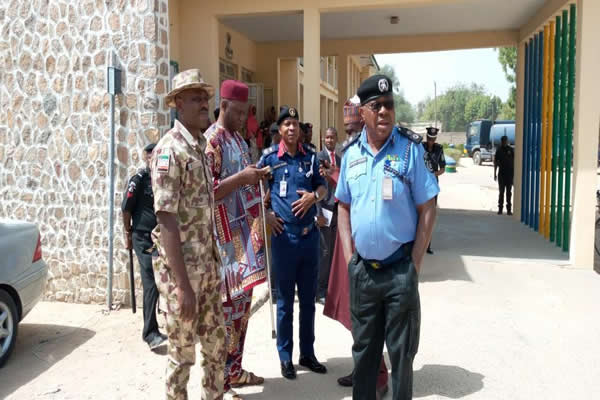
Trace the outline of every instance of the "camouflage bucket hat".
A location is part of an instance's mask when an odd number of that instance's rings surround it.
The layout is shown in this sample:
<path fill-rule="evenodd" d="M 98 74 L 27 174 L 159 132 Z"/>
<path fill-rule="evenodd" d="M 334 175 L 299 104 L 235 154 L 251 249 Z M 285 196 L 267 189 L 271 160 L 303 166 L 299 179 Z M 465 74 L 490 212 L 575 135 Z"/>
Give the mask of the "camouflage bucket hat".
<path fill-rule="evenodd" d="M 167 95 L 165 99 L 167 106 L 174 108 L 175 106 L 175 96 L 179 93 L 185 90 L 198 88 L 206 90 L 211 99 L 214 95 L 215 91 L 212 85 L 206 83 L 203 79 L 199 69 L 189 69 L 178 74 L 173 78 L 172 85 L 172 90 Z"/>

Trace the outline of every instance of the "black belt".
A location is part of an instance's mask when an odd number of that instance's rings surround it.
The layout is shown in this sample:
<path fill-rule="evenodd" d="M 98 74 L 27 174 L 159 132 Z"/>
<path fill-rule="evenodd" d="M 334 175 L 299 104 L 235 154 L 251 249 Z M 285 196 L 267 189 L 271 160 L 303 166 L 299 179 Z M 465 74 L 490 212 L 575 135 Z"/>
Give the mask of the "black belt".
<path fill-rule="evenodd" d="M 284 230 L 289 233 L 300 236 L 305 236 L 309 234 L 315 227 L 316 225 L 314 221 L 306 225 L 284 223 Z"/>
<path fill-rule="evenodd" d="M 365 264 L 369 265 L 372 269 L 382 269 L 403 259 L 406 257 L 411 255 L 414 241 L 405 243 L 401 246 L 393 253 L 389 256 L 383 260 L 372 260 L 366 259 L 361 256 L 357 251 L 358 260 L 363 260 Z"/>

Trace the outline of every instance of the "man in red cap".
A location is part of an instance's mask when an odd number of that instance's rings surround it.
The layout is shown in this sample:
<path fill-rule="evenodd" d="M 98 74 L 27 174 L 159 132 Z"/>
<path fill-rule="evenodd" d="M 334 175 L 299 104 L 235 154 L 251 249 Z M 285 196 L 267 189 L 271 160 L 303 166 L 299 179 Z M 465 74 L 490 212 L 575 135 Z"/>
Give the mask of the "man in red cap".
<path fill-rule="evenodd" d="M 242 364 L 243 350 L 250 312 L 253 287 L 265 281 L 266 275 L 264 256 L 265 247 L 260 216 L 260 193 L 257 182 L 268 173 L 269 168 L 259 169 L 252 164 L 247 144 L 239 133 L 245 121 L 249 88 L 243 83 L 232 80 L 227 80 L 222 83 L 220 94 L 220 113 L 217 121 L 204 133 L 207 143 L 205 151 L 212 174 L 215 200 L 215 234 L 222 263 L 222 283 L 221 292 L 227 337 L 228 353 L 225 370 L 225 399 L 242 399 L 231 387 L 262 384 L 264 379 L 244 370 Z"/>

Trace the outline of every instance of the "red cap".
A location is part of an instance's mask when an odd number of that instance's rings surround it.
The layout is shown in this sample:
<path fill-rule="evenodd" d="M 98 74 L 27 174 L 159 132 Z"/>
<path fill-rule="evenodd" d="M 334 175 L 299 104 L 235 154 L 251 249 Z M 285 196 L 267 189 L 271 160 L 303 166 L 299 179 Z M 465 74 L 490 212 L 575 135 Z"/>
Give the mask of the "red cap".
<path fill-rule="evenodd" d="M 243 102 L 247 102 L 249 90 L 247 85 L 241 82 L 234 80 L 224 80 L 221 86 L 220 92 L 220 96 L 222 99 L 233 100 Z"/>

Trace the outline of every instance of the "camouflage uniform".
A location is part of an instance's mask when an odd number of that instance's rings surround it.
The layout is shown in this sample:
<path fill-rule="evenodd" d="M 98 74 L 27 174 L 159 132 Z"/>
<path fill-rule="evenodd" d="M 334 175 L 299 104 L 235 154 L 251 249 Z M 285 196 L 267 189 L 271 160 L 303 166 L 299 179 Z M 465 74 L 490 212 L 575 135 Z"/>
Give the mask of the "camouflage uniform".
<path fill-rule="evenodd" d="M 161 240 L 160 224 L 154 229 L 153 235 L 159 254 L 154 264 L 156 281 L 161 297 L 161 303 L 166 305 L 166 329 L 168 337 L 168 361 L 166 375 L 166 390 L 168 399 L 187 399 L 187 386 L 191 366 L 195 363 L 195 343 L 201 343 L 203 377 L 201 398 L 207 400 L 222 399 L 223 395 L 225 362 L 227 354 L 222 305 L 220 297 L 221 276 L 219 255 L 213 235 L 214 223 L 214 200 L 212 178 L 204 153 L 206 141 L 202 135 L 197 141 L 180 122 L 176 121 L 174 127 L 160 141 L 155 148 L 152 161 L 152 183 L 154 190 L 155 211 L 174 213 L 178 219 L 184 264 L 197 301 L 197 316 L 192 320 L 186 321 L 181 318 L 175 290 L 177 286 L 176 278 L 169 267 Z"/>

